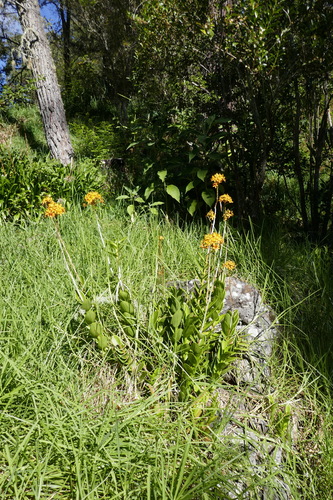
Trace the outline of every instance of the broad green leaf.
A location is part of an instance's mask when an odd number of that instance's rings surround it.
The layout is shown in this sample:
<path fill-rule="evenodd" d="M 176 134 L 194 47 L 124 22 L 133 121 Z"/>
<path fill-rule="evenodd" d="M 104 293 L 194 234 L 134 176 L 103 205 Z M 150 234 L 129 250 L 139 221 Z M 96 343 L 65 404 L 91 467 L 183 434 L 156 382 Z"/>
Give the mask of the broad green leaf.
<path fill-rule="evenodd" d="M 162 182 L 164 182 L 167 175 L 167 170 L 162 170 L 157 172 L 158 176 Z"/>
<path fill-rule="evenodd" d="M 205 181 L 206 176 L 208 172 L 208 170 L 206 169 L 199 169 L 197 172 L 197 176 L 200 180 Z"/>
<path fill-rule="evenodd" d="M 135 200 L 136 202 L 140 203 L 144 203 L 146 202 L 142 199 L 144 198 L 138 197 L 136 197 Z"/>
<path fill-rule="evenodd" d="M 192 151 L 189 153 L 189 164 L 196 155 L 196 153 Z"/>
<path fill-rule="evenodd" d="M 135 213 L 135 209 L 134 205 L 129 205 L 127 208 L 127 213 L 131 216 Z"/>
<path fill-rule="evenodd" d="M 153 207 L 150 207 L 149 210 L 153 215 L 158 215 L 158 213 L 159 213 L 157 209 Z"/>
<path fill-rule="evenodd" d="M 203 191 L 201 195 L 202 197 L 202 198 L 209 207 L 211 207 L 215 201 L 216 197 L 215 192 L 212 190 L 205 190 L 207 191 Z"/>
<path fill-rule="evenodd" d="M 102 335 L 100 335 L 97 339 L 97 343 L 98 347 L 102 350 L 106 349 L 106 348 L 108 345 L 108 338 L 106 336 Z"/>
<path fill-rule="evenodd" d="M 82 310 L 83 308 L 86 312 L 90 310 L 92 306 L 92 302 L 89 298 L 85 298 L 82 303 Z"/>
<path fill-rule="evenodd" d="M 171 319 L 171 324 L 174 328 L 178 328 L 182 320 L 183 316 L 183 314 L 182 310 L 178 309 L 173 315 Z"/>
<path fill-rule="evenodd" d="M 178 187 L 174 185 L 167 185 L 166 190 L 169 195 L 173 198 L 180 203 L 180 192 Z"/>
<path fill-rule="evenodd" d="M 144 193 L 144 197 L 146 201 L 154 190 L 154 186 L 152 183 L 152 185 L 146 188 Z"/>
<path fill-rule="evenodd" d="M 194 214 L 196 210 L 198 205 L 198 201 L 197 200 L 193 200 L 188 207 L 187 210 L 190 214 L 192 217 L 193 215 Z"/>
<path fill-rule="evenodd" d="M 185 193 L 186 193 L 191 190 L 195 187 L 193 181 L 192 181 L 188 183 L 185 189 Z"/>

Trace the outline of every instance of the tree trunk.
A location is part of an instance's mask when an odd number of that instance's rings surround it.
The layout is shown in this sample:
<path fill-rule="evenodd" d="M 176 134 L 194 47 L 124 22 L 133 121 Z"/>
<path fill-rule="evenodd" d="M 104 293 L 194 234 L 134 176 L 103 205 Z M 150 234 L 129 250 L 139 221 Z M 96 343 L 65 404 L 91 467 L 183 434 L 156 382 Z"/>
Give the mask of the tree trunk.
<path fill-rule="evenodd" d="M 71 12 L 70 8 L 68 4 L 68 0 L 60 0 L 59 5 L 59 12 L 61 20 L 62 30 L 63 51 L 64 69 L 64 85 L 67 93 L 70 91 L 71 83 L 71 74 L 70 70 L 71 60 L 70 41 L 71 23 Z"/>
<path fill-rule="evenodd" d="M 65 165 L 69 164 L 74 154 L 71 142 L 59 85 L 57 79 L 56 72 L 48 40 L 45 32 L 43 19 L 41 15 L 38 0 L 15 0 L 15 4 L 23 31 L 22 46 L 24 55 L 27 59 L 32 71 L 36 84 L 37 97 L 47 141 L 52 157 L 58 160 Z"/>
<path fill-rule="evenodd" d="M 306 203 L 305 183 L 303 174 L 302 172 L 300 156 L 300 130 L 301 108 L 301 104 L 299 91 L 299 87 L 297 78 L 295 78 L 294 83 L 295 95 L 296 107 L 294 119 L 293 130 L 293 140 L 294 162 L 294 169 L 297 179 L 299 188 L 300 196 L 300 210 L 304 229 L 307 233 L 308 229 L 308 219 Z"/>

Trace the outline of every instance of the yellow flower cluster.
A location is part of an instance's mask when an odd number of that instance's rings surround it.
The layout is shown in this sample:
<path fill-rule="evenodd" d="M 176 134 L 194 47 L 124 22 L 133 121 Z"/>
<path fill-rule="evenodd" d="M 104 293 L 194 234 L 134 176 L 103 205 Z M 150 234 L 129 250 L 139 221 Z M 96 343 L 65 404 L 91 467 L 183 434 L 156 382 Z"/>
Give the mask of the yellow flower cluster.
<path fill-rule="evenodd" d="M 210 221 L 214 221 L 215 219 L 215 212 L 212 210 L 210 210 L 206 215 L 206 216 Z"/>
<path fill-rule="evenodd" d="M 211 181 L 214 188 L 217 188 L 221 183 L 226 181 L 225 175 L 217 173 L 211 177 Z"/>
<path fill-rule="evenodd" d="M 41 203 L 42 205 L 47 207 L 49 204 L 53 202 L 53 200 L 51 196 L 47 196 L 45 197 L 44 197 Z"/>
<path fill-rule="evenodd" d="M 222 236 L 218 233 L 217 232 L 213 232 L 213 233 L 205 235 L 203 241 L 202 239 L 200 247 L 206 249 L 213 248 L 216 252 L 220 247 L 224 241 Z"/>
<path fill-rule="evenodd" d="M 226 194 L 222 194 L 224 195 L 221 195 L 218 199 L 219 202 L 224 203 L 233 203 L 233 201 L 230 195 Z"/>
<path fill-rule="evenodd" d="M 44 212 L 45 217 L 49 217 L 52 218 L 62 214 L 66 212 L 64 206 L 59 203 L 53 201 L 52 197 L 48 196 L 47 196 L 43 198 L 42 202 L 41 202 L 44 207 L 46 207 L 45 214 Z"/>
<path fill-rule="evenodd" d="M 223 220 L 226 221 L 234 215 L 233 211 L 229 210 L 228 208 L 224 213 L 223 216 Z"/>
<path fill-rule="evenodd" d="M 103 197 L 97 192 L 95 191 L 90 191 L 92 192 L 88 192 L 85 196 L 84 199 L 87 205 L 95 205 L 98 203 L 103 203 L 104 201 Z M 85 203 L 84 206 L 86 206 Z"/>
<path fill-rule="evenodd" d="M 230 271 L 234 270 L 236 268 L 236 264 L 235 262 L 231 260 L 227 260 L 223 265 L 223 267 Z"/>
<path fill-rule="evenodd" d="M 49 217 L 52 218 L 62 214 L 65 213 L 65 208 L 60 204 L 53 201 L 52 201 L 50 202 L 49 202 L 45 211 L 45 217 Z"/>

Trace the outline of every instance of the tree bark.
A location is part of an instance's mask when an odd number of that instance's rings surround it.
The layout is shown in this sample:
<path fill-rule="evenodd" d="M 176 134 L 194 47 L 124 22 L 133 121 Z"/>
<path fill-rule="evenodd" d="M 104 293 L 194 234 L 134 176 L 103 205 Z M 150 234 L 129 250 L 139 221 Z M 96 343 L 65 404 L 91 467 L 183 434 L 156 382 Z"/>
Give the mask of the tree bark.
<path fill-rule="evenodd" d="M 64 107 L 49 43 L 45 32 L 43 19 L 41 15 L 38 0 L 15 0 L 14 4 L 17 10 L 23 33 L 22 38 L 22 45 L 23 53 L 27 60 L 31 68 L 36 84 L 37 99 L 41 114 L 46 138 L 52 157 L 58 160 L 65 165 L 69 164 L 74 155 L 73 149 L 71 143 Z"/>
<path fill-rule="evenodd" d="M 71 60 L 70 41 L 71 23 L 71 12 L 70 8 L 68 4 L 68 0 L 59 0 L 59 12 L 61 20 L 62 30 L 63 49 L 64 71 L 64 85 L 67 93 L 70 91 L 71 81 L 71 74 L 70 70 Z"/>

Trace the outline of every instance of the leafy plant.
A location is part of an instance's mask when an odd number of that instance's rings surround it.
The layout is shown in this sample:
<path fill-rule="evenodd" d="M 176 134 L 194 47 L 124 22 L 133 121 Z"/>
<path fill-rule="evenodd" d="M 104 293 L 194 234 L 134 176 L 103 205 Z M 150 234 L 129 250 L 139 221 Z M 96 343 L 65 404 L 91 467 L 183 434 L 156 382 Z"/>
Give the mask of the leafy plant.
<path fill-rule="evenodd" d="M 134 222 L 135 218 L 138 214 L 142 214 L 143 212 L 148 211 L 154 215 L 158 215 L 158 206 L 165 204 L 160 201 L 155 201 L 150 202 L 148 201 L 153 189 L 152 187 L 147 187 L 143 194 L 143 197 L 139 195 L 140 189 L 139 185 L 133 188 L 126 187 L 128 186 L 122 186 L 129 193 L 128 195 L 124 194 L 117 197 L 116 200 L 128 200 L 129 204 L 126 209 L 131 218 L 132 222 Z"/>
<path fill-rule="evenodd" d="M 52 160 L 34 160 L 21 153 L 13 152 L 0 146 L 0 202 L 1 218 L 6 219 L 12 219 L 17 220 L 21 218 L 40 213 L 41 198 L 46 195 L 51 195 L 56 199 L 60 199 L 69 204 L 77 198 L 82 198 L 84 193 L 91 189 L 98 189 L 105 184 L 104 176 L 95 161 L 87 160 L 77 163 L 76 167 L 63 166 Z"/>
<path fill-rule="evenodd" d="M 183 121 L 182 113 L 178 110 L 172 110 L 164 114 L 148 114 L 146 119 L 134 117 L 132 122 L 126 128 L 131 141 L 127 148 L 127 161 L 132 167 L 134 182 L 141 186 L 137 191 L 136 195 L 147 200 L 146 192 L 152 193 L 155 201 L 164 201 L 166 214 L 174 210 L 192 215 L 206 205 L 211 205 L 214 200 L 214 192 L 210 189 L 207 180 L 214 171 L 219 170 L 225 162 L 229 152 L 224 125 L 228 123 L 230 119 L 213 115 L 207 117 L 201 116 Z M 143 165 L 140 170 L 136 165 Z"/>
<path fill-rule="evenodd" d="M 86 122 L 77 120 L 70 123 L 70 129 L 74 137 L 74 145 L 76 153 L 79 157 L 93 158 L 96 160 L 102 160 L 110 158 L 115 146 L 116 140 L 113 123 L 103 121 L 96 123 L 90 119 Z"/>
<path fill-rule="evenodd" d="M 232 261 L 227 261 L 227 250 L 223 249 L 224 267 L 221 267 L 222 248 L 225 239 L 215 229 L 217 208 L 221 208 L 226 233 L 226 223 L 232 212 L 225 208 L 226 203 L 232 203 L 231 197 L 226 194 L 219 196 L 219 185 L 226 180 L 223 174 L 215 174 L 211 179 L 215 196 L 214 209 L 207 214 L 210 221 L 210 233 L 206 235 L 201 244 L 202 248 L 207 250 L 207 257 L 203 264 L 201 273 L 196 281 L 192 294 L 188 295 L 181 288 L 169 287 L 165 296 L 159 299 L 150 312 L 147 321 L 141 324 L 134 304 L 127 290 L 118 290 L 118 301 L 119 321 L 125 334 L 133 340 L 139 339 L 144 343 L 144 338 L 154 338 L 174 355 L 174 369 L 179 390 L 179 400 L 184 401 L 205 391 L 208 384 L 221 378 L 230 368 L 233 362 L 248 346 L 236 327 L 239 319 L 237 311 L 222 313 L 225 295 L 224 285 L 225 269 L 233 269 Z"/>

